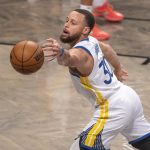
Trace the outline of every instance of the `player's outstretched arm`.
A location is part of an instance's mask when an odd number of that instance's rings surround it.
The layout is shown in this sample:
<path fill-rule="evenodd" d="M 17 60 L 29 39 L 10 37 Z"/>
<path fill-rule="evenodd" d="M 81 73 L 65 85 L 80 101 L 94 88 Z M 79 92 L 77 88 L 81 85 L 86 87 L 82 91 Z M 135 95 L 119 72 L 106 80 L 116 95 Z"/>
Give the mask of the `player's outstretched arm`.
<path fill-rule="evenodd" d="M 116 75 L 119 81 L 123 81 L 127 79 L 128 75 L 127 71 L 123 69 L 123 68 L 116 53 L 112 47 L 108 44 L 102 43 L 101 41 L 100 46 L 102 51 L 105 57 L 109 63 L 113 66 L 115 75 Z"/>
<path fill-rule="evenodd" d="M 45 57 L 49 57 L 50 59 L 50 57 L 57 58 L 58 63 L 61 65 L 72 67 L 77 67 L 79 64 L 81 58 L 79 56 L 81 55 L 77 53 L 79 53 L 78 50 L 74 49 L 66 50 L 63 48 L 61 46 L 55 39 L 50 38 L 48 39 L 47 39 L 45 43 L 42 45 L 42 49 L 46 52 L 47 52 L 47 56 L 46 54 Z"/>
<path fill-rule="evenodd" d="M 52 57 L 57 58 L 58 64 L 70 67 L 73 67 L 77 69 L 81 74 L 86 76 L 89 75 L 92 70 L 93 66 L 93 59 L 88 53 L 81 49 L 73 48 L 72 48 L 68 50 L 63 49 L 59 43 L 55 40 L 51 38 L 46 40 L 48 41 L 44 44 L 43 44 L 42 48 L 44 51 L 48 51 L 50 52 L 50 56 L 49 54 L 48 57 Z"/>

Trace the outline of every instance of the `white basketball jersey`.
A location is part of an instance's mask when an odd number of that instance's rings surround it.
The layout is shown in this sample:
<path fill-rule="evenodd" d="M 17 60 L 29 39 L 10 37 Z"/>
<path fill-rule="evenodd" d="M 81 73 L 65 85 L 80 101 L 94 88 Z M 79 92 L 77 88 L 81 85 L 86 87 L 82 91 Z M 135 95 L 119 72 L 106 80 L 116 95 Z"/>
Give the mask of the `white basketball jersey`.
<path fill-rule="evenodd" d="M 119 89 L 122 84 L 120 81 L 118 81 L 111 68 L 111 67 L 105 58 L 99 45 L 99 42 L 94 38 L 90 36 L 89 37 L 81 41 L 74 46 L 74 48 L 81 48 L 87 52 L 87 53 L 93 57 L 94 63 L 93 69 L 89 76 L 85 77 L 82 77 L 70 71 L 71 76 L 74 84 L 78 92 L 80 93 L 89 99 L 92 104 L 97 106 L 98 105 L 102 103 L 107 99 L 112 96 L 115 91 L 119 90 Z"/>

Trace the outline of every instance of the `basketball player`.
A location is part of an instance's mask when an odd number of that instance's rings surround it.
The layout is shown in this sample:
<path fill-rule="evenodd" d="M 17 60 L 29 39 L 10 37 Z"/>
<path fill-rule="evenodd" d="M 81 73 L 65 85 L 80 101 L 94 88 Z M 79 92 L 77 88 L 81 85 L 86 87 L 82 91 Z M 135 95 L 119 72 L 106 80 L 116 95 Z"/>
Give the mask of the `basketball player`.
<path fill-rule="evenodd" d="M 71 150 L 109 150 L 111 141 L 115 138 L 118 133 L 120 133 L 125 136 L 131 145 L 136 148 L 142 150 L 150 150 L 150 124 L 146 120 L 143 114 L 143 109 L 139 98 L 135 91 L 121 82 L 119 81 L 123 81 L 127 75 L 126 71 L 123 70 L 121 65 L 116 54 L 113 49 L 109 46 L 103 43 L 99 43 L 94 37 L 88 36 L 93 27 L 95 23 L 93 15 L 89 12 L 85 10 L 81 9 L 76 9 L 69 14 L 67 18 L 65 23 L 64 28 L 60 36 L 60 40 L 64 43 L 68 43 L 70 45 L 70 49 L 63 49 L 59 43 L 54 39 L 50 38 L 44 43 L 42 47 L 44 51 L 50 51 L 52 54 L 50 56 L 56 57 L 58 64 L 68 66 L 71 77 L 74 84 L 78 92 L 85 96 L 91 103 L 95 109 L 95 111 L 91 120 L 83 130 L 83 131 L 80 135 L 75 141 L 71 147 Z M 114 73 L 109 64 L 110 63 L 114 69 Z"/>
<path fill-rule="evenodd" d="M 81 0 L 80 4 L 80 8 L 83 9 L 87 10 L 94 13 L 92 14 L 96 17 L 103 17 L 107 20 L 113 22 L 119 22 L 123 20 L 124 19 L 124 15 L 117 11 L 113 9 L 112 4 L 111 6 L 109 2 L 107 1 L 109 0 Z M 106 32 L 103 31 L 95 24 L 91 33 L 91 35 L 99 40 L 106 40 L 110 38 L 110 35 Z"/>

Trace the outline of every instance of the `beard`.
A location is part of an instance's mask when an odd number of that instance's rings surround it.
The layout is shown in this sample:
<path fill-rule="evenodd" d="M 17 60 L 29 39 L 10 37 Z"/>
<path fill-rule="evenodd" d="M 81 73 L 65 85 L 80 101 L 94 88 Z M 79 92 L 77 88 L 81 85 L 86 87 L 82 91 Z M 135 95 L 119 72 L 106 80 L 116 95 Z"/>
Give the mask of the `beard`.
<path fill-rule="evenodd" d="M 74 43 L 79 40 L 79 39 L 81 35 L 80 34 L 76 34 L 72 36 L 68 35 L 70 34 L 64 36 L 63 33 L 60 35 L 60 38 L 61 42 L 71 44 L 69 43 Z"/>

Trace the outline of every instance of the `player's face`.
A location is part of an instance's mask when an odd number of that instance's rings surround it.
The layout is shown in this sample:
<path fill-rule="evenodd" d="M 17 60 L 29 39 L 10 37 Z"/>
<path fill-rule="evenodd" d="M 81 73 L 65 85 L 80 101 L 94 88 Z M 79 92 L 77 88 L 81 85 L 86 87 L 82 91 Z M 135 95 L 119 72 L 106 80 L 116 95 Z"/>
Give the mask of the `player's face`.
<path fill-rule="evenodd" d="M 60 36 L 60 40 L 65 43 L 73 43 L 75 41 L 79 40 L 81 36 L 84 33 L 82 33 L 86 23 L 85 22 L 84 15 L 79 13 L 75 11 L 72 11 L 67 18 L 62 32 Z"/>

